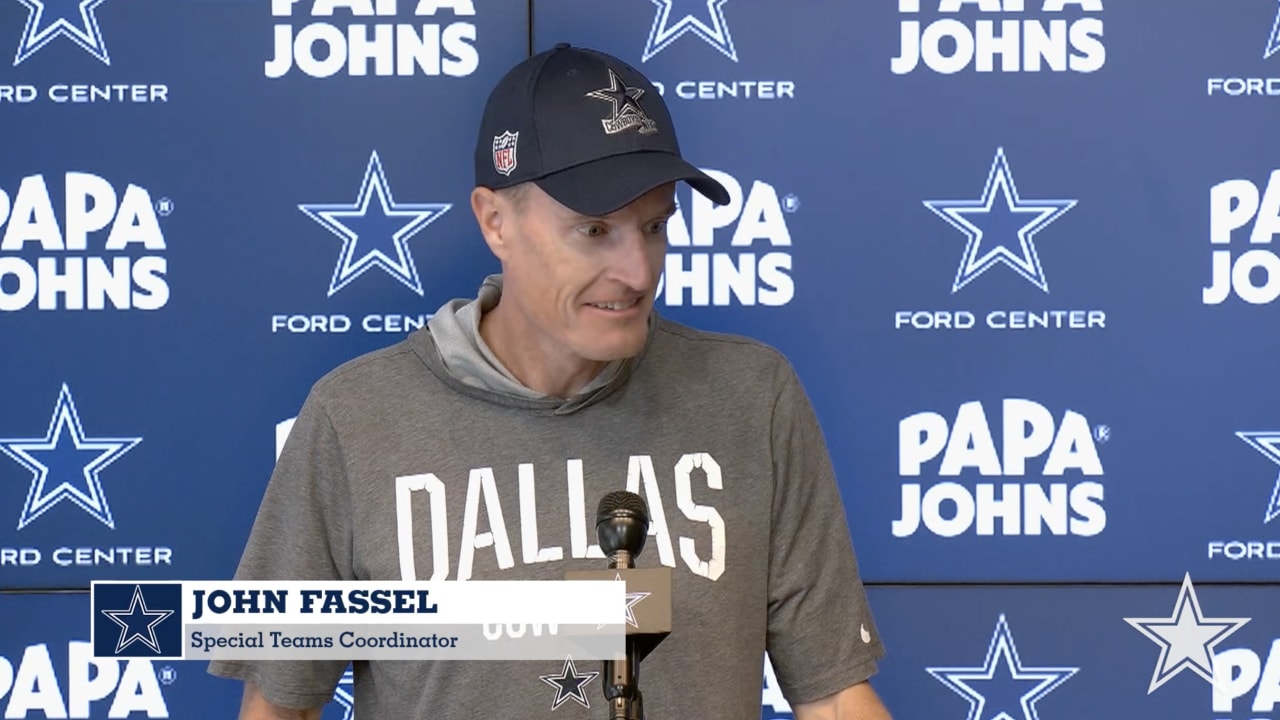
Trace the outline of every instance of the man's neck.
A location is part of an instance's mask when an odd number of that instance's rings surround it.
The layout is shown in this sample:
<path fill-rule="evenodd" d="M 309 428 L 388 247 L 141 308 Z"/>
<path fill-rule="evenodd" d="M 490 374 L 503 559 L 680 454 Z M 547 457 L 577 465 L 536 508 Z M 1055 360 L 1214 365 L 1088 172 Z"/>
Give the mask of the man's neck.
<path fill-rule="evenodd" d="M 527 325 L 513 321 L 512 313 L 519 312 L 499 302 L 497 306 L 480 317 L 480 336 L 497 359 L 520 383 L 533 390 L 555 398 L 566 399 L 576 394 L 604 369 L 608 363 L 598 361 L 591 361 L 576 357 L 560 348 L 551 348 L 546 338 L 533 331 L 526 330 Z"/>

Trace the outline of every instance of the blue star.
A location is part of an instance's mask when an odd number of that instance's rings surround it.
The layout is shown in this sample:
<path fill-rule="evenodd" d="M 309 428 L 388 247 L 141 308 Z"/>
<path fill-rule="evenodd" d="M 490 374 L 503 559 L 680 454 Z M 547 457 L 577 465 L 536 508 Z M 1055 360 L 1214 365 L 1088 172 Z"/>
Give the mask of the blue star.
<path fill-rule="evenodd" d="M 926 668 L 927 672 L 969 701 L 970 711 L 966 720 L 1039 720 L 1035 704 L 1077 672 L 1080 668 L 1058 667 L 1024 667 L 1021 662 L 1004 614 L 999 617 L 983 666 L 977 667 L 940 667 Z M 987 688 L 985 693 L 973 688 L 978 680 Z M 1001 665 L 1005 673 L 997 680 L 997 664 Z M 1017 684 L 1030 689 L 1013 689 Z"/>
<path fill-rule="evenodd" d="M 17 527 L 21 529 L 64 500 L 70 500 L 108 527 L 114 529 L 114 521 L 100 482 L 99 473 L 140 442 L 142 437 L 108 438 L 86 438 L 70 390 L 64 382 L 46 434 L 43 438 L 0 439 L 0 450 L 32 472 L 33 478 Z M 51 490 L 47 489 L 51 482 L 57 485 Z"/>
<path fill-rule="evenodd" d="M 1034 235 L 1073 207 L 1077 200 L 1045 200 L 1025 201 L 1020 198 L 1002 148 L 998 148 L 981 199 L 973 201 L 955 200 L 924 201 L 924 205 L 969 237 L 952 289 L 953 294 L 998 263 L 1004 263 L 1047 294 L 1048 286 L 1032 239 Z M 1013 252 L 1004 244 L 1000 244 L 978 255 L 984 239 L 1011 244 L 1016 239 L 1018 250 Z M 980 216 L 984 219 L 981 228 L 965 216 Z M 1001 196 L 1002 202 L 996 203 L 997 194 Z"/>
<path fill-rule="evenodd" d="M 1148 691 L 1148 695 L 1187 668 L 1215 686 L 1214 648 L 1250 621 L 1250 618 L 1205 618 L 1202 612 L 1189 573 L 1186 573 L 1171 618 L 1123 618 L 1127 623 L 1161 646 L 1161 652 Z M 1217 687 L 1222 693 L 1230 692 L 1226 688 Z"/>
<path fill-rule="evenodd" d="M 341 720 L 355 720 L 354 714 L 355 710 L 354 706 L 355 702 L 352 689 L 353 685 L 353 671 L 348 669 L 344 674 L 340 680 L 333 699 L 343 708 L 343 714 Z"/>
<path fill-rule="evenodd" d="M 1277 12 L 1266 48 L 1264 51 L 1263 59 L 1265 60 L 1280 50 L 1280 3 L 1278 3 Z"/>
<path fill-rule="evenodd" d="M 552 710 L 556 709 L 570 698 L 583 707 L 590 709 L 590 703 L 582 687 L 599 675 L 597 671 L 587 671 L 579 675 L 571 658 L 567 658 L 561 673 L 557 675 L 544 675 L 539 677 L 541 681 L 556 689 L 556 696 L 552 703 Z"/>
<path fill-rule="evenodd" d="M 699 19 L 698 14 L 690 10 L 679 13 L 679 20 L 672 24 L 673 6 L 677 0 L 651 0 L 658 8 L 641 60 L 645 63 L 687 32 L 692 32 L 731 60 L 737 62 L 736 52 L 724 17 L 723 6 L 728 0 L 696 0 L 691 3 L 698 11 L 705 7 L 709 17 L 709 24 Z"/>
<path fill-rule="evenodd" d="M 451 208 L 451 204 L 431 203 L 411 204 L 395 203 L 376 151 L 371 156 L 356 202 L 350 205 L 336 204 L 299 204 L 302 211 L 343 240 L 343 247 L 330 284 L 328 296 L 332 296 L 372 267 L 379 267 L 420 296 L 424 293 L 408 243 L 409 239 Z M 376 194 L 378 203 L 371 202 Z"/>
<path fill-rule="evenodd" d="M 66 36 L 103 63 L 110 66 L 108 53 L 100 31 L 95 12 L 105 0 L 17 0 L 28 8 L 28 19 L 13 63 L 16 67 L 58 36 Z"/>
<path fill-rule="evenodd" d="M 101 611 L 122 628 L 121 635 L 116 648 L 117 654 L 135 641 L 140 641 L 158 654 L 162 653 L 155 635 L 155 626 L 174 613 L 172 610 L 148 610 L 143 599 L 140 586 L 136 586 L 130 606 L 127 610 Z"/>
<path fill-rule="evenodd" d="M 1236 432 L 1237 436 L 1273 462 L 1280 466 L 1280 432 L 1274 431 L 1261 431 L 1259 432 Z M 1270 522 L 1280 515 L 1280 474 L 1278 474 L 1271 498 L 1264 517 L 1264 524 Z"/>

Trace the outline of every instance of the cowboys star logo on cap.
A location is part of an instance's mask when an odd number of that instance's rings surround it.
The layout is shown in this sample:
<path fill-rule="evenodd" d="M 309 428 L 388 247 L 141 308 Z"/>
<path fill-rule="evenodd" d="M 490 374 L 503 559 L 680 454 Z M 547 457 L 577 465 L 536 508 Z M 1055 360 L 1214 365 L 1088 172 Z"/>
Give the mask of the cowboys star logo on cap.
<path fill-rule="evenodd" d="M 611 68 L 608 68 L 610 86 L 587 93 L 586 97 L 607 101 L 612 104 L 612 116 L 601 120 L 605 132 L 612 135 L 634 127 L 642 134 L 649 134 L 658 132 L 656 124 L 643 110 L 638 101 L 645 91 L 641 88 L 627 86 Z"/>
<path fill-rule="evenodd" d="M 517 164 L 516 150 L 519 132 L 504 131 L 503 133 L 494 137 L 493 142 L 493 158 L 495 170 L 506 176 L 510 176 Z"/>

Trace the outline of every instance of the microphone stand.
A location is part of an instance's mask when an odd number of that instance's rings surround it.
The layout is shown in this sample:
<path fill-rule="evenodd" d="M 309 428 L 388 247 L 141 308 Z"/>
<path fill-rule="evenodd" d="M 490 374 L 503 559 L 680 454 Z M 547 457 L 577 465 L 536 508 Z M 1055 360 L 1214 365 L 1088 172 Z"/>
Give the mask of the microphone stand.
<path fill-rule="evenodd" d="M 621 661 L 605 660 L 603 666 L 604 694 L 609 705 L 609 720 L 645 720 L 642 697 L 639 687 L 639 668 L 640 658 L 638 649 L 631 636 L 627 635 L 625 642 L 625 659 Z M 610 558 L 609 569 L 628 569 L 634 567 L 630 552 L 619 548 Z"/>

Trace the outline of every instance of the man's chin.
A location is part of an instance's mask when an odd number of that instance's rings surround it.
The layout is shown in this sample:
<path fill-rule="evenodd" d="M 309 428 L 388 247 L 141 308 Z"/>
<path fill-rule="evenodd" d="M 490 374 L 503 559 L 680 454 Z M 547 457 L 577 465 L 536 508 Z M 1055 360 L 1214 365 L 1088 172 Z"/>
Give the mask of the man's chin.
<path fill-rule="evenodd" d="M 623 360 L 637 356 L 643 350 L 645 343 L 645 334 L 638 333 L 631 337 L 619 337 L 609 342 L 602 342 L 598 339 L 580 350 L 582 356 L 594 361 L 607 363 Z"/>

